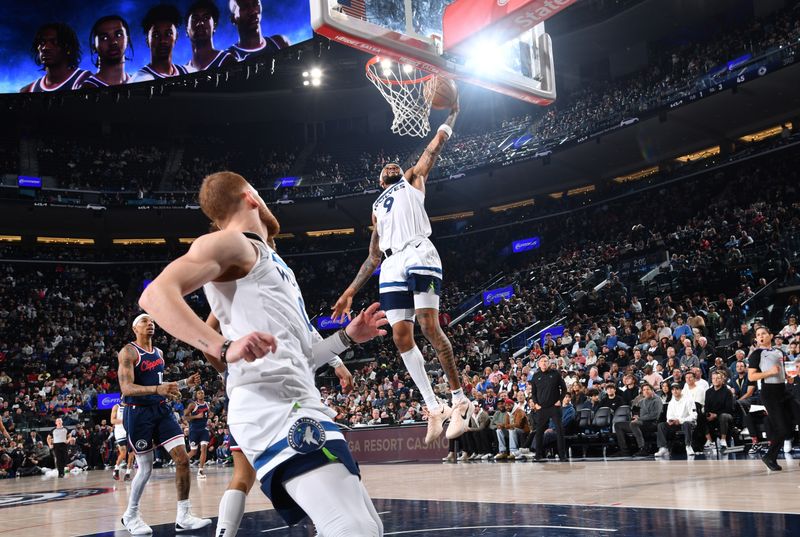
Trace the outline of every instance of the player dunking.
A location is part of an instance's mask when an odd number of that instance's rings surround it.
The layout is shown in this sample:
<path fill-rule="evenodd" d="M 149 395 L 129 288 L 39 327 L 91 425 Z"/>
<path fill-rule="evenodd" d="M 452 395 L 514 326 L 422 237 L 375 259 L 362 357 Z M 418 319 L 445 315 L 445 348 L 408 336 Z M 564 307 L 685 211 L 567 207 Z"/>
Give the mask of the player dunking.
<path fill-rule="evenodd" d="M 427 147 L 415 166 L 405 172 L 395 163 L 387 164 L 380 173 L 380 185 L 384 190 L 373 204 L 372 213 L 373 228 L 368 255 L 354 280 L 333 306 L 333 319 L 339 319 L 349 314 L 354 296 L 369 279 L 381 262 L 382 252 L 386 257 L 381 267 L 379 282 L 380 302 L 392 327 L 393 339 L 406 367 L 424 399 L 429 415 L 425 442 L 430 443 L 441 434 L 444 419 L 451 418 L 446 435 L 448 439 L 458 438 L 466 429 L 471 404 L 463 392 L 451 344 L 439 325 L 439 296 L 442 280 L 442 264 L 436 248 L 428 238 L 431 234 L 430 223 L 424 207 L 426 180 L 446 142 L 450 137 L 459 110 L 457 97 L 450 114 Z M 415 316 L 419 323 L 423 334 L 433 347 L 450 384 L 454 406 L 452 410 L 436 398 L 426 371 L 424 359 L 414 340 L 414 326 Z"/>
<path fill-rule="evenodd" d="M 175 532 L 183 532 L 203 528 L 211 523 L 211 519 L 202 519 L 191 514 L 189 496 L 190 487 L 189 460 L 185 449 L 183 433 L 166 402 L 168 398 L 180 397 L 180 389 L 200 384 L 200 377 L 197 373 L 178 382 L 163 382 L 164 362 L 162 351 L 154 346 L 152 340 L 155 330 L 155 324 L 151 316 L 142 313 L 131 323 L 137 340 L 128 344 L 119 352 L 118 379 L 127 408 L 124 414 L 124 426 L 128 436 L 128 442 L 136 457 L 138 470 L 132 482 L 127 509 L 122 517 L 122 525 L 133 535 L 148 535 L 153 531 L 143 520 L 139 511 L 139 501 L 152 472 L 154 457 L 153 450 L 161 446 L 169 453 L 176 465 L 176 485 L 178 497 Z"/>
<path fill-rule="evenodd" d="M 109 15 L 100 18 L 94 24 L 90 32 L 90 51 L 92 55 L 97 54 L 97 58 L 94 62 L 98 68 L 98 72 L 90 76 L 83 82 L 82 88 L 99 88 L 129 83 L 130 77 L 125 70 L 128 49 L 133 47 L 130 43 L 130 30 L 126 21 L 118 15 Z"/>
<path fill-rule="evenodd" d="M 198 471 L 197 475 L 198 479 L 205 479 L 206 477 L 204 469 L 207 458 L 207 451 L 210 438 L 210 434 L 207 426 L 209 410 L 209 404 L 205 401 L 203 389 L 195 392 L 195 400 L 188 405 L 184 412 L 185 419 L 189 421 L 189 435 L 190 451 L 187 458 L 192 459 L 197 452 L 198 448 L 200 449 L 200 458 Z"/>
<path fill-rule="evenodd" d="M 123 425 L 125 406 L 124 402 L 115 405 L 112 409 L 110 420 L 114 427 L 114 435 L 118 450 L 118 455 L 112 476 L 114 480 L 119 480 L 121 464 L 126 461 L 126 471 L 124 477 L 125 482 L 130 480 L 133 466 L 134 453 L 127 450 L 127 434 Z"/>
<path fill-rule="evenodd" d="M 213 0 L 197 0 L 190 7 L 188 11 L 186 30 L 192 46 L 192 58 L 185 67 L 190 72 L 194 72 L 222 67 L 234 63 L 235 59 L 229 52 L 216 50 L 213 41 L 213 36 L 219 24 L 220 12 Z"/>
<path fill-rule="evenodd" d="M 379 327 L 386 322 L 376 303 L 356 317 L 348 327 L 323 340 L 309 322 L 294 274 L 267 242 L 271 230 L 278 230 L 278 223 L 254 188 L 240 175 L 224 171 L 205 178 L 200 193 L 200 207 L 220 230 L 194 240 L 188 253 L 171 263 L 146 289 L 139 302 L 170 334 L 228 365 L 227 393 L 230 399 L 228 420 L 231 433 L 254 469 L 264 491 L 278 512 L 290 526 L 309 516 L 322 536 L 331 537 L 382 536 L 382 523 L 359 477 L 359 470 L 340 431 L 315 386 L 313 374 L 317 366 L 333 360 L 353 342 L 363 342 L 386 333 Z M 198 318 L 183 300 L 183 296 L 203 286 L 214 317 L 219 319 L 222 335 Z M 304 441 L 311 433 L 318 445 Z"/>
<path fill-rule="evenodd" d="M 78 68 L 81 60 L 81 49 L 77 36 L 72 28 L 66 24 L 58 22 L 42 25 L 37 31 L 32 44 L 31 50 L 35 63 L 44 69 L 45 75 L 20 89 L 20 93 L 37 92 L 47 92 L 78 89 L 90 73 L 85 70 Z"/>

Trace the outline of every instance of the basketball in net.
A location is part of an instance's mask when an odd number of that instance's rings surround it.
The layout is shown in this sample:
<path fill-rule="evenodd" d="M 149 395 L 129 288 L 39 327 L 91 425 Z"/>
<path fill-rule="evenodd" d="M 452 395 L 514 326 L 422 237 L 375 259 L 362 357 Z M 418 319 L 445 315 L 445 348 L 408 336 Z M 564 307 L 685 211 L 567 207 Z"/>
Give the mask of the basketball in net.
<path fill-rule="evenodd" d="M 443 77 L 434 77 L 426 83 L 424 91 L 431 94 L 428 98 L 431 100 L 431 108 L 436 109 L 452 109 L 455 105 L 458 99 L 458 91 L 455 82 L 451 79 Z"/>
<path fill-rule="evenodd" d="M 402 64 L 389 59 L 375 56 L 366 63 L 366 76 L 381 92 L 384 98 L 391 106 L 394 118 L 391 129 L 394 134 L 423 137 L 430 131 L 429 116 L 433 100 L 439 96 L 436 104 L 442 104 L 446 90 L 442 90 L 442 97 L 438 90 L 437 77 L 408 64 Z"/>

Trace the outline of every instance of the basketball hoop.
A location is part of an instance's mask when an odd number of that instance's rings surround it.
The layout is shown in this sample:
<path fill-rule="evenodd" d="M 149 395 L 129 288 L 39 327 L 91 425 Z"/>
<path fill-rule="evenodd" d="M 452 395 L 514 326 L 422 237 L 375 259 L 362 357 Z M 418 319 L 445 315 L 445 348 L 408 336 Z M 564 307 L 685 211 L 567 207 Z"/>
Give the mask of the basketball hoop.
<path fill-rule="evenodd" d="M 384 98 L 390 105 L 394 114 L 394 118 L 391 129 L 394 134 L 423 137 L 430 131 L 429 117 L 433 95 L 429 85 L 435 80 L 435 75 L 431 73 L 426 73 L 409 64 L 401 64 L 392 60 L 375 56 L 366 62 L 366 76 L 381 92 Z"/>

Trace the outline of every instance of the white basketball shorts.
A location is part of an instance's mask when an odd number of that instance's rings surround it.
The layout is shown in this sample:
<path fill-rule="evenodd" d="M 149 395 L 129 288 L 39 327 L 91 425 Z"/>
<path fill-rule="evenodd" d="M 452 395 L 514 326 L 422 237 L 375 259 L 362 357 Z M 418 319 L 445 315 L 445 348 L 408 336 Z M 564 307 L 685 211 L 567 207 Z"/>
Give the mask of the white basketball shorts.
<path fill-rule="evenodd" d="M 391 325 L 401 321 L 415 321 L 415 309 L 429 308 L 438 310 L 439 306 L 443 272 L 441 260 L 433 243 L 428 238 L 408 244 L 404 249 L 386 258 L 382 263 L 379 281 L 380 300 L 381 308 L 386 311 L 388 320 Z"/>

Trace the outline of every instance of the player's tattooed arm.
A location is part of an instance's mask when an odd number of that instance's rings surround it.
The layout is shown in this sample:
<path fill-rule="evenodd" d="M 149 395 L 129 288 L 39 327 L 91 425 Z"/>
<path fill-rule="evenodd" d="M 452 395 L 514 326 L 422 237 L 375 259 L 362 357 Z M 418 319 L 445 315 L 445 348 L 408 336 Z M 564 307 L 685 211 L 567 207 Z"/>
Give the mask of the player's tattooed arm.
<path fill-rule="evenodd" d="M 377 230 L 375 217 L 373 217 L 373 227 L 367 259 L 362 264 L 356 276 L 350 285 L 339 298 L 332 308 L 332 319 L 343 319 L 346 315 L 349 319 L 353 297 L 370 278 L 381 263 L 381 252 L 379 246 L 379 236 Z"/>
<path fill-rule="evenodd" d="M 138 357 L 130 346 L 126 345 L 118 354 L 118 379 L 121 390 L 123 396 L 136 396 L 153 395 L 158 393 L 158 386 L 145 386 L 134 384 L 134 368 Z"/>
<path fill-rule="evenodd" d="M 354 295 L 370 278 L 380 264 L 381 260 L 381 253 L 379 247 L 379 237 L 376 229 L 373 229 L 371 237 L 368 256 L 360 268 L 349 288 L 353 290 Z"/>
<path fill-rule="evenodd" d="M 407 178 L 414 187 L 424 191 L 424 186 L 429 174 L 441 153 L 449 136 L 445 130 L 440 128 L 436 133 L 431 141 L 423 152 L 415 166 L 406 173 L 411 176 Z M 451 133 L 455 124 L 459 111 L 458 104 L 451 111 L 451 112 L 443 124 L 447 126 Z"/>

